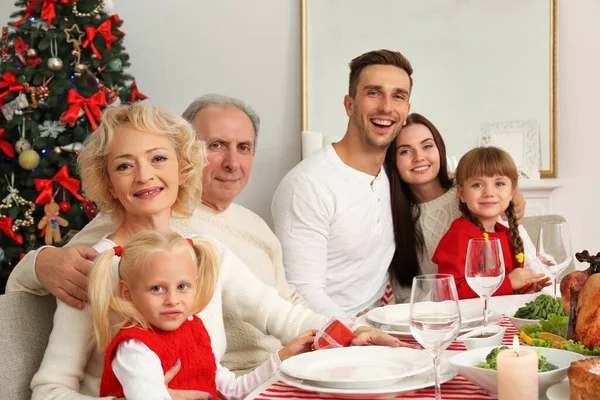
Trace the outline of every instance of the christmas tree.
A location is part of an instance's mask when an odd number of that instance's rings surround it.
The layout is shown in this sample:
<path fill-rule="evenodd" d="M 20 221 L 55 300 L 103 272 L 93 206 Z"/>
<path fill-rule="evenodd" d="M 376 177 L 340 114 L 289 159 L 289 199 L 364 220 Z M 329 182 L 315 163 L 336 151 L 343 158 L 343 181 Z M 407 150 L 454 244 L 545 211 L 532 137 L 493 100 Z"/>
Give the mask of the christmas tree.
<path fill-rule="evenodd" d="M 106 107 L 145 98 L 137 89 L 133 77 L 123 71 L 130 65 L 123 44 L 124 33 L 120 30 L 122 23 L 117 15 L 108 15 L 104 0 L 19 0 L 14 5 L 19 9 L 11 15 L 12 21 L 1 30 L 0 101 L 2 114 L 0 118 L 0 293 L 3 293 L 6 280 L 11 270 L 25 253 L 44 244 L 62 245 L 95 216 L 96 208 L 81 191 L 76 159 L 82 143 L 88 134 L 97 128 L 102 110 Z"/>

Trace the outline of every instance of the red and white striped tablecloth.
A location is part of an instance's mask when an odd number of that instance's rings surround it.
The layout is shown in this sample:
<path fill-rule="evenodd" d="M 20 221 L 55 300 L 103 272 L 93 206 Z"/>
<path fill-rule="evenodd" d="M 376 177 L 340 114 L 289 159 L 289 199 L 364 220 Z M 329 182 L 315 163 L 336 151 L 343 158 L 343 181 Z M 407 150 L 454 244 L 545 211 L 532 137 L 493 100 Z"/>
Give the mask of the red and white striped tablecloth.
<path fill-rule="evenodd" d="M 455 378 L 441 386 L 443 399 L 457 399 L 482 400 L 495 399 L 489 395 L 482 388 L 468 381 L 458 374 Z M 255 399 L 260 400 L 289 400 L 302 399 L 321 400 L 330 400 L 336 398 L 331 396 L 299 389 L 278 381 L 258 395 Z M 404 393 L 396 395 L 391 395 L 389 399 L 435 399 L 435 391 L 433 387 L 429 387 L 409 393 Z M 505 316 L 504 319 L 499 325 L 507 327 L 503 341 L 504 345 L 512 345 L 513 336 L 519 333 Z M 466 350 L 462 342 L 454 342 L 449 346 L 448 350 L 461 351 Z M 414 340 L 406 340 L 407 342 L 416 343 Z M 369 400 L 366 396 L 363 400 Z"/>

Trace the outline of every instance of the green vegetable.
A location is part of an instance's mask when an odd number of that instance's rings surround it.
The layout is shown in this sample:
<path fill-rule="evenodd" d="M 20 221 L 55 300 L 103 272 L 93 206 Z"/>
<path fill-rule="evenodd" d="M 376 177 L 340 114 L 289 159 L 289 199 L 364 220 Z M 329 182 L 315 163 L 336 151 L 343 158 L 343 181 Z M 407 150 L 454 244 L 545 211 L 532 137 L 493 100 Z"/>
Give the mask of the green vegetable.
<path fill-rule="evenodd" d="M 541 320 L 540 323 L 542 332 L 546 332 L 554 334 L 566 338 L 568 331 L 568 327 L 569 317 L 567 316 L 552 315 L 546 320 Z"/>
<path fill-rule="evenodd" d="M 487 355 L 485 360 L 476 365 L 476 367 L 481 368 L 495 370 L 497 369 L 497 355 L 503 350 L 508 349 L 507 345 L 501 347 L 495 348 Z M 555 365 L 548 362 L 546 358 L 541 352 L 537 351 L 538 359 L 538 372 L 542 372 L 551 371 L 559 368 Z"/>
<path fill-rule="evenodd" d="M 535 319 L 539 320 L 549 318 L 553 315 L 566 316 L 561 299 L 556 299 L 549 295 L 541 294 L 533 301 L 527 303 L 516 311 L 514 317 L 524 319 Z"/>
<path fill-rule="evenodd" d="M 485 361 L 482 362 L 476 365 L 476 367 L 495 370 L 497 369 L 497 356 L 499 352 L 509 348 L 506 346 L 501 346 L 503 347 L 494 348 L 486 357 Z"/>
<path fill-rule="evenodd" d="M 536 352 L 538 356 L 538 372 L 545 372 L 554 370 L 559 368 L 558 367 L 558 366 L 548 362 L 546 358 L 540 351 L 536 351 Z"/>
<path fill-rule="evenodd" d="M 531 345 L 535 347 L 544 347 L 551 348 L 553 343 L 550 339 L 540 339 L 540 332 L 546 332 L 558 335 L 565 338 L 568 330 L 568 317 L 553 315 L 547 320 L 541 320 L 539 325 L 524 325 L 518 330 L 524 332 L 533 339 Z M 587 348 L 580 342 L 575 342 L 572 340 L 567 340 L 562 345 L 562 350 L 571 351 L 587 356 L 600 356 L 600 346 L 590 350 Z"/>

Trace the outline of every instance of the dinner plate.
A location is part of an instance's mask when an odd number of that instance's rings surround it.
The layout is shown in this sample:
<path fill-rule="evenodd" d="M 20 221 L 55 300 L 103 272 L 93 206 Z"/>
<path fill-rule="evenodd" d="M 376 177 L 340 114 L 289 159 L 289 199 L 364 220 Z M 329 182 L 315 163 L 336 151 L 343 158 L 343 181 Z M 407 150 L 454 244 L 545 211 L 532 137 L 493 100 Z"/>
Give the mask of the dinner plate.
<path fill-rule="evenodd" d="M 548 400 L 570 400 L 570 384 L 568 378 L 556 384 L 551 386 L 546 392 L 546 396 Z"/>
<path fill-rule="evenodd" d="M 368 326 L 378 328 L 383 331 L 391 335 L 399 338 L 404 339 L 412 338 L 413 336 L 410 330 L 406 330 L 394 329 L 388 325 L 382 324 L 371 323 L 366 319 L 366 315 L 362 315 L 361 317 L 357 318 L 356 322 Z M 462 334 L 483 326 L 483 320 L 479 321 L 475 321 L 467 324 L 462 324 L 458 334 Z M 491 312 L 488 317 L 488 325 L 496 325 L 503 321 L 503 316 L 500 314 L 495 312 Z"/>
<path fill-rule="evenodd" d="M 432 361 L 429 355 L 421 350 L 406 348 L 393 348 L 382 346 L 360 346 L 328 349 L 304 353 L 283 361 L 281 365 L 281 371 L 289 377 L 310 381 L 315 384 L 333 388 L 346 389 L 371 388 L 393 384 L 407 377 L 423 373 L 432 368 Z"/>
<path fill-rule="evenodd" d="M 289 376 L 282 372 L 279 372 L 279 379 L 288 385 L 304 390 L 319 393 L 337 398 L 367 398 L 371 399 L 384 398 L 390 398 L 391 395 L 421 389 L 435 385 L 433 371 L 429 371 L 408 377 L 396 383 L 384 386 L 374 388 L 352 389 L 348 389 L 325 387 L 314 382 L 300 379 Z M 457 375 L 456 371 L 450 366 L 447 355 L 442 355 L 441 360 L 441 371 L 440 382 L 443 383 L 450 381 Z M 432 364 L 431 358 L 427 355 L 426 359 Z"/>
<path fill-rule="evenodd" d="M 386 306 L 373 309 L 366 314 L 366 320 L 373 324 L 386 325 L 397 331 L 410 331 L 409 318 L 410 304 L 404 304 L 399 304 Z M 461 325 L 465 326 L 474 323 L 483 321 L 483 313 L 482 300 L 478 298 L 476 299 L 466 299 L 458 301 L 461 313 Z M 428 304 L 421 303 L 422 311 L 429 307 L 433 310 L 438 310 L 443 307 L 443 303 L 436 303 L 432 302 Z M 488 309 L 488 319 L 492 312 Z"/>

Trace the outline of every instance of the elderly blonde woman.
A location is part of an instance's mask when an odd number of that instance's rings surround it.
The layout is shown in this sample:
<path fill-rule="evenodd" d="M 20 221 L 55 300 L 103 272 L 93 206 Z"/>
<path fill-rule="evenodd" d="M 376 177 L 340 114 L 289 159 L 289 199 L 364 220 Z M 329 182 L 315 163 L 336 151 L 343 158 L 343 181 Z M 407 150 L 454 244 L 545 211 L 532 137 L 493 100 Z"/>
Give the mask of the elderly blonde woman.
<path fill-rule="evenodd" d="M 100 128 L 88 137 L 78 160 L 84 190 L 88 198 L 97 203 L 102 213 L 108 213 L 119 222 L 118 228 L 93 246 L 99 253 L 116 245 L 124 245 L 132 235 L 141 230 L 167 231 L 172 229 L 184 236 L 196 236 L 190 217 L 201 200 L 201 182 L 205 156 L 204 144 L 196 140 L 191 126 L 179 116 L 155 106 L 143 104 L 126 105 L 105 110 Z M 222 307 L 226 308 L 242 319 L 287 343 L 303 331 L 322 327 L 327 318 L 316 314 L 301 306 L 295 306 L 279 297 L 276 290 L 261 283 L 232 252 L 220 243 L 213 240 L 221 259 L 219 285 L 209 305 L 199 314 L 209 331 L 217 362 L 222 357 L 225 347 L 225 336 L 222 317 Z M 94 351 L 90 344 L 93 326 L 89 304 L 79 311 L 59 301 L 54 319 L 54 326 L 43 361 L 31 384 L 34 399 L 88 399 L 97 397 L 102 369 L 102 355 Z M 355 344 L 377 343 L 398 346 L 401 342 L 381 332 L 359 327 Z M 203 398 L 188 393 L 172 392 L 173 398 Z M 223 394 L 236 398 L 235 393 Z"/>

